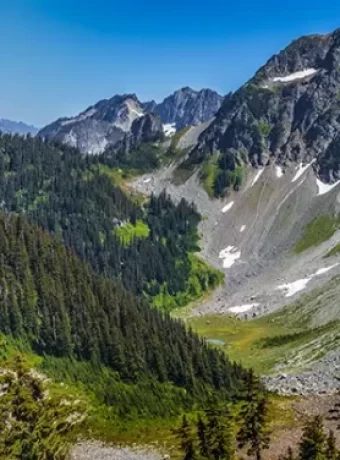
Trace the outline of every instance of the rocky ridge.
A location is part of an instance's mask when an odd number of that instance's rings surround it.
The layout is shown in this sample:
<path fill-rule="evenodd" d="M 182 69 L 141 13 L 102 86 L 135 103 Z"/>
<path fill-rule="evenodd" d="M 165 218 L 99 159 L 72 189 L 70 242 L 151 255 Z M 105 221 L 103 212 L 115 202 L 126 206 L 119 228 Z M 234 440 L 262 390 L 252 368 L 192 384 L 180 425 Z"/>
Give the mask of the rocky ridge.
<path fill-rule="evenodd" d="M 21 135 L 25 135 L 29 134 L 33 136 L 37 134 L 39 130 L 35 127 L 31 125 L 27 125 L 26 123 L 13 121 L 11 120 L 4 119 L 0 119 L 0 131 L 4 133 L 17 134 Z"/>
<path fill-rule="evenodd" d="M 126 150 L 133 147 L 142 142 L 150 142 L 156 140 L 163 140 L 164 136 L 170 136 L 185 126 L 194 125 L 210 120 L 219 108 L 224 98 L 211 90 L 205 89 L 198 92 L 186 87 L 177 91 L 159 104 L 153 101 L 141 103 L 135 94 L 116 95 L 110 99 L 100 101 L 75 117 L 61 118 L 42 129 L 38 134 L 43 137 L 52 138 L 77 148 L 83 153 L 96 154 L 103 153 L 107 147 Z"/>
<path fill-rule="evenodd" d="M 296 162 L 309 163 L 313 161 L 313 167 L 321 181 L 333 183 L 340 179 L 340 29 L 328 35 L 314 35 L 299 38 L 278 54 L 272 57 L 249 81 L 233 94 L 227 96 L 211 125 L 201 134 L 196 147 L 192 150 L 188 163 L 199 164 L 216 152 L 220 152 L 220 168 L 224 171 L 247 162 L 257 168 L 273 162 L 284 167 Z"/>

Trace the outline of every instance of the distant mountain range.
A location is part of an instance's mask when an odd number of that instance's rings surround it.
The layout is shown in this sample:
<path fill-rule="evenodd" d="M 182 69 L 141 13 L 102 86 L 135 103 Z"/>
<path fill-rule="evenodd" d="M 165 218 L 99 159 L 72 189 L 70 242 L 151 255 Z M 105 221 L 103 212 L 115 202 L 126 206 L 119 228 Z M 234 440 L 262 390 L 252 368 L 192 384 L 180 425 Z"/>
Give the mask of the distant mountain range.
<path fill-rule="evenodd" d="M 35 127 L 30 125 L 28 125 L 22 122 L 18 122 L 5 119 L 0 119 L 0 131 L 4 133 L 18 134 L 23 135 L 31 134 L 33 136 L 37 134 L 39 130 Z"/>
<path fill-rule="evenodd" d="M 223 101 L 223 97 L 209 89 L 197 91 L 187 87 L 175 92 L 158 105 L 155 101 L 142 103 L 135 94 L 116 95 L 110 99 L 100 101 L 75 117 L 59 119 L 42 129 L 38 134 L 44 137 L 54 138 L 73 147 L 77 147 L 83 153 L 100 154 L 109 146 L 115 146 L 119 148 L 134 145 L 140 141 L 146 142 L 170 135 L 186 126 L 198 124 L 210 120 L 219 109 Z"/>

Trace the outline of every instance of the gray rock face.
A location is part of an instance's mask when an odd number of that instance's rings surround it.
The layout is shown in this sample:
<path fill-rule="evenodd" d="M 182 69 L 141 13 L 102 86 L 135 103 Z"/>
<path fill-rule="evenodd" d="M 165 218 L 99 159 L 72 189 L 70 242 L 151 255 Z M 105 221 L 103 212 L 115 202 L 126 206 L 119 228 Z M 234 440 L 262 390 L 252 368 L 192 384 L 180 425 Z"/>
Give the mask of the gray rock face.
<path fill-rule="evenodd" d="M 143 139 L 154 140 L 161 138 L 164 132 L 161 122 L 165 124 L 176 124 L 176 128 L 180 129 L 187 125 L 197 124 L 211 118 L 219 108 L 222 102 L 223 98 L 213 91 L 209 90 L 195 91 L 188 88 L 184 88 L 165 99 L 160 105 L 153 101 L 141 103 L 135 94 L 117 95 L 107 100 L 103 100 L 88 108 L 77 116 L 69 118 L 61 118 L 42 129 L 38 134 L 43 137 L 52 138 L 77 148 L 83 153 L 98 154 L 104 152 L 107 147 L 128 148 L 129 145 L 136 146 L 136 141 L 144 143 Z"/>
<path fill-rule="evenodd" d="M 219 109 L 222 103 L 224 98 L 216 92 L 209 89 L 203 89 L 199 91 L 196 91 L 188 87 L 185 87 L 175 92 L 159 104 L 153 107 L 153 111 L 161 117 L 164 124 L 175 124 L 177 130 L 181 129 L 186 126 L 197 125 L 201 123 L 204 123 L 213 118 Z"/>
<path fill-rule="evenodd" d="M 163 140 L 164 137 L 163 126 L 159 117 L 151 113 L 148 113 L 142 117 L 135 119 L 132 124 L 129 132 L 125 134 L 121 140 L 113 145 L 111 149 L 112 150 L 126 153 L 132 149 L 140 144 L 145 143 L 154 142 L 159 140 Z"/>
<path fill-rule="evenodd" d="M 131 135 L 131 130 L 135 120 L 144 118 L 145 113 L 135 94 L 130 95 L 118 95 L 108 100 L 102 100 L 95 105 L 90 107 L 76 117 L 68 118 L 62 118 L 42 129 L 39 133 L 40 136 L 56 139 L 71 146 L 76 147 L 83 153 L 97 154 L 103 152 L 107 146 L 116 144 L 123 142 L 127 134 Z M 155 126 L 151 123 L 146 121 L 143 123 L 144 129 L 144 136 L 146 127 L 152 128 Z"/>
<path fill-rule="evenodd" d="M 5 119 L 0 119 L 0 131 L 4 133 L 14 134 L 25 135 L 29 134 L 33 136 L 37 134 L 38 133 L 38 129 L 33 126 L 25 124 L 26 123 L 21 122 L 17 122 Z"/>
<path fill-rule="evenodd" d="M 227 96 L 213 123 L 201 134 L 197 146 L 191 153 L 189 162 L 198 164 L 214 152 L 230 153 L 238 162 L 248 161 L 255 167 L 273 161 L 285 165 L 291 162 L 314 162 L 313 167 L 321 179 L 326 182 L 333 182 L 340 179 L 340 29 L 329 35 L 316 35 L 303 37 L 295 41 L 279 54 L 274 56 L 256 73 L 254 77 L 236 92 Z"/>

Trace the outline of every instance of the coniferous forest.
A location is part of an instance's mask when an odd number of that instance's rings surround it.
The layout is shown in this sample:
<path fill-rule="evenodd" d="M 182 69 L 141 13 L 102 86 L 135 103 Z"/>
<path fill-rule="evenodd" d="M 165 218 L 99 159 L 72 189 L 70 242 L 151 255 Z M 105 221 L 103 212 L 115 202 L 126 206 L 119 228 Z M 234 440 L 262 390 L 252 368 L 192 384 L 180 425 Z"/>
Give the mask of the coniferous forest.
<path fill-rule="evenodd" d="M 198 269 L 191 254 L 197 250 L 198 235 L 197 228 L 200 218 L 194 206 L 183 199 L 177 206 L 164 193 L 141 205 L 121 190 L 112 179 L 112 172 L 117 160 L 110 155 L 92 156 L 82 156 L 77 149 L 44 141 L 40 138 L 0 135 L 0 180 L 1 208 L 6 211 L 25 214 L 29 220 L 45 229 L 66 246 L 72 248 L 82 260 L 88 261 L 95 271 L 113 279 L 119 279 L 130 292 L 152 299 L 168 297 L 175 299 L 169 307 L 180 306 L 217 284 L 220 280 L 220 274 L 201 263 Z M 165 303 L 158 299 L 157 305 L 162 307 Z M 121 235 L 125 229 L 127 237 L 122 239 Z"/>

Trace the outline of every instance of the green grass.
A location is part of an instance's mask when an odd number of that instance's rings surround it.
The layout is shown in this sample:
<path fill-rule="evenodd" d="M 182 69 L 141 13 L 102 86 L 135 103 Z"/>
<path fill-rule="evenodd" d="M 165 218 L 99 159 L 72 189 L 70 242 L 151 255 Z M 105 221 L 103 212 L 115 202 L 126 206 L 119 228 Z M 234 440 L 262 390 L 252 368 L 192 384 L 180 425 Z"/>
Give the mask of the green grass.
<path fill-rule="evenodd" d="M 340 216 L 320 215 L 307 225 L 301 238 L 296 244 L 293 251 L 297 254 L 302 252 L 314 246 L 318 245 L 332 237 L 337 230 L 340 226 Z"/>
<path fill-rule="evenodd" d="M 219 153 L 215 153 L 214 155 L 210 157 L 203 167 L 202 170 L 202 174 L 201 178 L 204 188 L 208 195 L 212 198 L 214 197 L 214 186 L 215 182 L 219 169 L 218 165 Z"/>
<path fill-rule="evenodd" d="M 127 223 L 120 227 L 114 228 L 114 233 L 120 240 L 123 245 L 128 246 L 134 239 L 139 238 L 146 238 L 149 236 L 150 230 L 147 224 L 140 220 L 137 220 L 136 224 Z"/>
<path fill-rule="evenodd" d="M 340 244 L 338 244 L 328 252 L 325 257 L 330 257 L 339 253 L 340 253 Z"/>
<path fill-rule="evenodd" d="M 300 364 L 296 358 L 298 353 L 306 359 L 320 352 L 320 357 L 333 348 L 337 346 L 340 339 L 339 329 L 339 323 L 335 322 L 319 327 L 312 327 L 309 316 L 304 312 L 302 303 L 298 303 L 291 307 L 287 307 L 279 311 L 266 316 L 251 320 L 241 320 L 232 316 L 216 315 L 189 318 L 187 322 L 197 333 L 208 339 L 222 340 L 225 345 L 217 345 L 226 352 L 231 359 L 241 363 L 247 367 L 251 367 L 260 374 L 269 374 L 277 364 L 285 363 L 298 369 Z M 321 348 L 317 346 L 318 341 L 322 344 Z M 307 297 L 305 302 L 309 302 Z"/>
<path fill-rule="evenodd" d="M 174 295 L 170 295 L 166 284 L 163 285 L 159 294 L 153 298 L 152 303 L 153 307 L 166 311 L 171 311 L 178 308 L 185 307 L 190 308 L 189 305 L 208 294 L 220 284 L 223 282 L 224 275 L 220 271 L 215 269 L 207 264 L 201 259 L 192 253 L 190 256 L 191 268 L 190 273 L 185 290 Z"/>
<path fill-rule="evenodd" d="M 170 144 L 171 149 L 177 149 L 180 139 L 188 132 L 191 127 L 189 126 L 188 126 L 178 131 L 172 136 L 171 141 L 171 146 Z"/>

